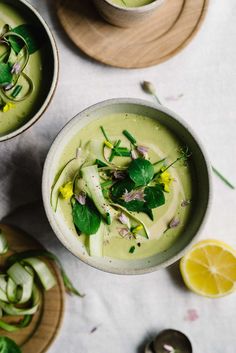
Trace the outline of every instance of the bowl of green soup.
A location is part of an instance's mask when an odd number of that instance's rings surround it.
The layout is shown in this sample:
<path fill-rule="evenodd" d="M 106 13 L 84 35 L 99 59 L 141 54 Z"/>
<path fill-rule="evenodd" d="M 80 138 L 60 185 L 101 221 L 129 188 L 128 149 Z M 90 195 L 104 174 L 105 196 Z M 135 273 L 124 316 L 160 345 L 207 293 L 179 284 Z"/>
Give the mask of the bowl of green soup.
<path fill-rule="evenodd" d="M 204 150 L 193 132 L 177 115 L 168 109 L 139 99 L 112 99 L 95 105 L 78 114 L 62 130 L 53 142 L 45 162 L 42 187 L 44 205 L 48 219 L 57 237 L 73 254 L 86 263 L 98 269 L 119 274 L 139 274 L 153 271 L 167 266 L 178 260 L 187 248 L 196 238 L 204 224 L 208 212 L 210 196 L 210 169 Z"/>
<path fill-rule="evenodd" d="M 24 0 L 0 0 L 0 141 L 7 140 L 23 132 L 36 122 L 48 106 L 56 87 L 58 75 L 58 56 L 55 42 L 50 30 L 45 22 L 39 14 L 29 3 Z"/>
<path fill-rule="evenodd" d="M 163 4 L 164 0 L 93 0 L 94 3 L 102 17 L 108 22 L 119 27 L 130 27 L 136 25 L 146 20 Z"/>

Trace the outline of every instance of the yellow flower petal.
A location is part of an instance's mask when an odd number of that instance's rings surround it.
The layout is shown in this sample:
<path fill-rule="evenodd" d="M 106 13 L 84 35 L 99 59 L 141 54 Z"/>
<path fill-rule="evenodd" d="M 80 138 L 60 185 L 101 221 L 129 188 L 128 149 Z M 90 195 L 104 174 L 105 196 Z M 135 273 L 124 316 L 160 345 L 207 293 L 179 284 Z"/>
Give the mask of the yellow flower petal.
<path fill-rule="evenodd" d="M 114 146 L 108 141 L 104 141 L 104 143 L 108 148 L 113 149 Z"/>
<path fill-rule="evenodd" d="M 71 182 L 66 183 L 63 187 L 62 185 L 59 189 L 59 191 L 60 193 L 65 200 L 70 199 L 73 195 L 74 194 L 73 191 L 73 183 Z"/>
<path fill-rule="evenodd" d="M 2 110 L 4 113 L 9 111 L 10 109 L 15 107 L 15 105 L 16 104 L 10 102 L 6 103 L 2 109 Z"/>

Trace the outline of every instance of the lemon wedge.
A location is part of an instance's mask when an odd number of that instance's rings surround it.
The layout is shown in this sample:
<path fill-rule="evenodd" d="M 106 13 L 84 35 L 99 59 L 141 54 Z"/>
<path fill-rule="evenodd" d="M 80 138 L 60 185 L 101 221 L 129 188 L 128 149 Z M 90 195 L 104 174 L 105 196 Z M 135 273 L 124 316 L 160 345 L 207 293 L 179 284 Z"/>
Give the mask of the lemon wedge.
<path fill-rule="evenodd" d="M 217 240 L 213 240 L 205 240 L 198 243 L 181 259 L 180 268 L 183 279 L 187 287 L 194 292 L 200 295 L 215 298 L 224 296 L 234 291 L 236 287 L 236 251 L 231 247 L 223 242 Z"/>

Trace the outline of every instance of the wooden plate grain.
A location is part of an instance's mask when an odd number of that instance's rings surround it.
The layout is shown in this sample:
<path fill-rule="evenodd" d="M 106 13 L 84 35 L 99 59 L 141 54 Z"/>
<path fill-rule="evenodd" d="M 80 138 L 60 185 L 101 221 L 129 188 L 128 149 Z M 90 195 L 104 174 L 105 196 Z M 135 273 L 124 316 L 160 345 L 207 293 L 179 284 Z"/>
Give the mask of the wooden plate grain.
<path fill-rule="evenodd" d="M 64 294 L 65 292 L 63 283 L 58 268 L 54 263 L 50 261 L 48 263 L 55 276 L 57 281 L 57 285 L 49 291 L 46 292 L 42 292 L 43 302 L 38 312 L 35 314 L 31 323 L 28 327 L 22 329 L 14 333 L 8 333 L 0 329 L 0 336 L 6 336 L 14 340 L 21 348 L 23 353 L 44 353 L 52 343 L 58 332 L 62 321 L 64 309 Z M 11 226 L 0 224 L 0 229 L 2 229 L 8 240 L 10 250 L 7 255 L 0 258 L 0 265 L 3 266 L 7 256 L 11 253 L 35 249 L 43 249 L 42 245 L 32 237 L 20 230 Z M 19 319 L 16 317 L 9 321 L 16 323 Z"/>
<path fill-rule="evenodd" d="M 205 16 L 209 0 L 165 0 L 165 3 L 146 21 L 138 26 L 124 29 L 108 24 L 100 17 L 91 1 L 87 0 L 60 0 L 57 5 L 57 11 L 58 17 L 64 29 L 76 46 L 89 56 L 105 64 L 117 67 L 126 68 L 140 68 L 147 67 L 158 64 L 170 58 L 177 53 L 189 43 L 198 30 Z"/>

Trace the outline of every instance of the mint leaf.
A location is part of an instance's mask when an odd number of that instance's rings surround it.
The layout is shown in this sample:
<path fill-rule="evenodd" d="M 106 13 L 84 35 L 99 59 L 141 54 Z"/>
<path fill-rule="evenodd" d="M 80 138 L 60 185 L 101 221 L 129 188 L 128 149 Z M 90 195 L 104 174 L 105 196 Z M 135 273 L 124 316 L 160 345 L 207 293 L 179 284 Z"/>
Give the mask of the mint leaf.
<path fill-rule="evenodd" d="M 28 48 L 29 54 L 33 54 L 35 52 L 39 49 L 41 45 L 43 40 L 40 28 L 37 27 L 32 25 L 26 24 L 22 24 L 12 29 L 12 32 L 16 33 L 22 36 L 24 39 L 26 43 Z M 9 36 L 9 40 L 14 51 L 18 54 L 25 44 L 24 41 L 17 37 L 13 35 L 14 36 Z"/>
<path fill-rule="evenodd" d="M 0 86 L 4 86 L 10 83 L 11 83 L 12 79 L 11 68 L 9 64 L 8 63 L 4 63 L 0 62 Z"/>
<path fill-rule="evenodd" d="M 128 168 L 128 172 L 129 176 L 134 182 L 136 187 L 140 186 L 144 186 L 148 184 L 153 178 L 154 174 L 154 169 L 152 164 L 147 160 L 140 158 L 139 158 L 132 161 Z"/>
<path fill-rule="evenodd" d="M 72 206 L 72 211 L 73 221 L 77 229 L 81 232 L 87 235 L 91 235 L 96 233 L 98 230 L 100 226 L 101 220 L 101 216 L 98 212 L 92 201 L 87 196 L 87 201 L 85 205 L 81 205 L 79 202 L 75 201 L 75 202 Z"/>
<path fill-rule="evenodd" d="M 161 186 L 159 185 L 157 185 L 153 187 L 146 187 L 144 192 L 145 194 L 145 200 L 147 204 L 147 207 L 150 209 L 156 208 L 164 204 L 165 204 L 165 198 L 163 190 Z"/>
<path fill-rule="evenodd" d="M 22 353 L 21 349 L 20 349 L 14 341 L 9 338 L 4 336 L 0 336 L 0 352 L 3 353 Z"/>

